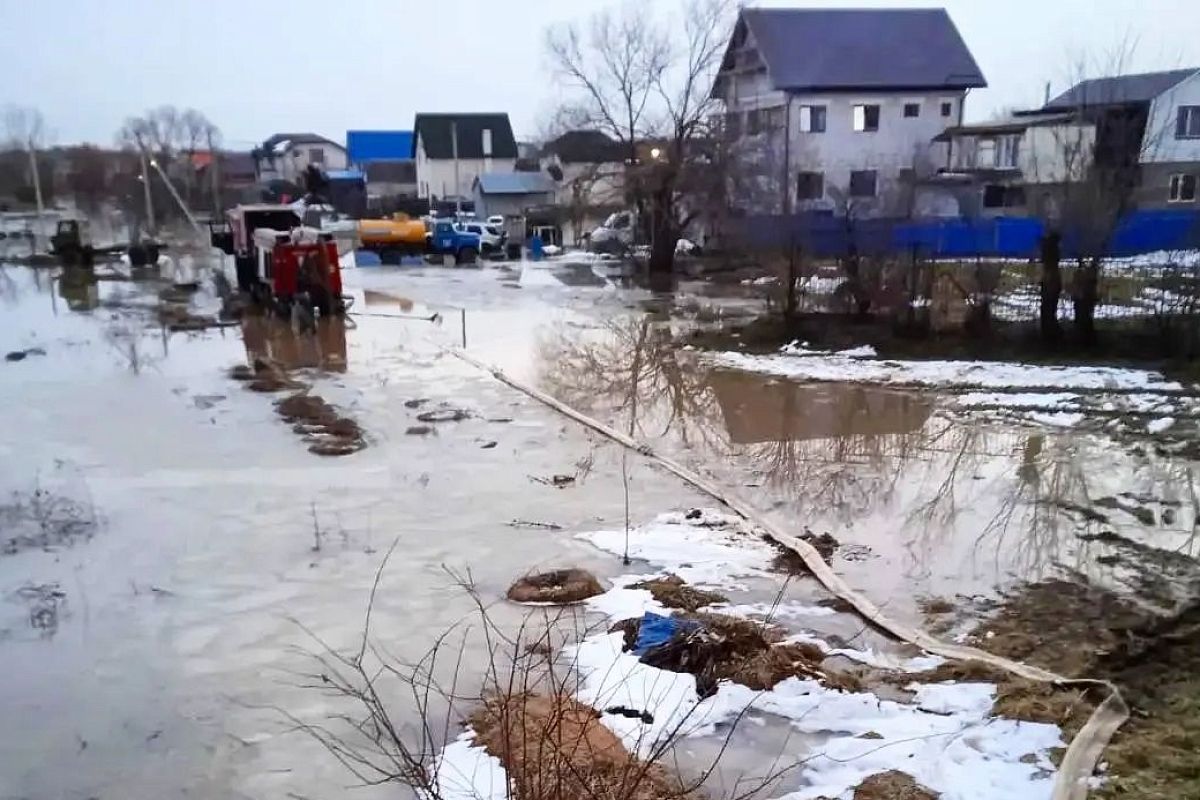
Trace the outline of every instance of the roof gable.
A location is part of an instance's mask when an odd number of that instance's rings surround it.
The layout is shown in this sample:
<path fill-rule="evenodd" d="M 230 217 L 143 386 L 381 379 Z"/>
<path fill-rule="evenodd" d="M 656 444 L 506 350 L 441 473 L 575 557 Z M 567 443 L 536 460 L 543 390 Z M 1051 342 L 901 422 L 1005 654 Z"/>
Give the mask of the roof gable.
<path fill-rule="evenodd" d="M 753 8 L 741 10 L 737 27 L 750 35 L 776 89 L 796 91 L 848 90 L 959 89 L 986 87 L 986 80 L 948 13 L 943 9 L 779 9 Z"/>
<path fill-rule="evenodd" d="M 415 158 L 418 137 L 423 146 L 427 157 L 431 159 L 453 159 L 455 154 L 454 131 L 457 135 L 457 153 L 459 158 L 468 159 L 498 158 L 505 159 L 515 159 L 519 154 L 507 113 L 449 114 L 423 114 L 416 115 L 412 153 Z M 483 151 L 483 133 L 485 129 L 491 131 L 492 152 L 486 156 Z"/>
<path fill-rule="evenodd" d="M 1110 77 L 1082 81 L 1046 104 L 1042 110 L 1046 111 L 1076 109 L 1081 107 L 1146 103 L 1200 72 L 1200 68 L 1194 67 L 1187 69 Z"/>

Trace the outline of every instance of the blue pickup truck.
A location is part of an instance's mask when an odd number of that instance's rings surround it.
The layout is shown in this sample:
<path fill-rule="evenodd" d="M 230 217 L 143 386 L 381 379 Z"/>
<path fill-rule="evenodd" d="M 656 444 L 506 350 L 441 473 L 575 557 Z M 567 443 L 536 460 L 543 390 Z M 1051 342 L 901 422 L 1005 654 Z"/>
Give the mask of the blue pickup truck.
<path fill-rule="evenodd" d="M 475 262 L 481 250 L 481 237 L 477 234 L 457 230 L 451 220 L 438 220 L 433 224 L 428 244 L 428 251 L 431 256 L 444 255 L 453 255 L 459 264 L 471 264 Z"/>

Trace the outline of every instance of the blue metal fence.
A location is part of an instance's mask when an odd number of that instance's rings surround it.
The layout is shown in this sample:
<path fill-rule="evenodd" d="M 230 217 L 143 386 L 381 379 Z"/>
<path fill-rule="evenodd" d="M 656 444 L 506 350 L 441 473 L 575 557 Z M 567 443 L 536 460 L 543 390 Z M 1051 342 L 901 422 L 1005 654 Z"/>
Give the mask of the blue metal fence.
<path fill-rule="evenodd" d="M 753 216 L 742 219 L 734 232 L 734 240 L 750 250 L 779 249 L 792 244 L 819 258 L 841 258 L 853 251 L 863 255 L 888 255 L 915 252 L 925 258 L 971 258 L 980 257 L 1029 259 L 1038 257 L 1043 224 L 1038 218 L 1004 217 L 985 219 L 931 219 L 919 220 L 878 218 L 852 220 L 826 215 L 798 215 L 793 217 L 773 216 Z M 1112 257 L 1127 257 L 1159 251 L 1200 250 L 1200 211 L 1150 210 L 1131 213 L 1120 222 L 1111 240 L 1108 255 Z M 1077 253 L 1077 237 L 1067 230 L 1063 242 L 1063 257 L 1070 258 Z"/>

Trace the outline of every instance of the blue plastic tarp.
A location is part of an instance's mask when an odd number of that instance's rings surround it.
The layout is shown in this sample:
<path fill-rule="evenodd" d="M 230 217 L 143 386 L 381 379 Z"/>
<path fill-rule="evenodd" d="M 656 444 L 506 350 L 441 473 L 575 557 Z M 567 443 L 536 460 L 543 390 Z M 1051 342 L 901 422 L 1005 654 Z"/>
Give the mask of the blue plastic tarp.
<path fill-rule="evenodd" d="M 675 634 L 679 632 L 692 630 L 698 627 L 697 622 L 662 616 L 651 612 L 646 612 L 642 619 L 634 649 L 634 653 L 640 657 L 644 655 L 651 650 L 670 641 Z"/>

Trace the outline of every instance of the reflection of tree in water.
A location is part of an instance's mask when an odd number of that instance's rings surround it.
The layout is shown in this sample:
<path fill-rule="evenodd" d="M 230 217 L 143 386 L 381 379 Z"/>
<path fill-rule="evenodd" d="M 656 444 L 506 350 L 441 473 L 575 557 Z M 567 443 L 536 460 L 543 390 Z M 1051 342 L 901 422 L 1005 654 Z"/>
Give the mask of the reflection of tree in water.
<path fill-rule="evenodd" d="M 672 434 L 686 447 L 701 445 L 723 451 L 718 417 L 704 375 L 685 354 L 680 352 L 668 327 L 645 316 L 611 320 L 598 332 L 561 328 L 539 343 L 539 355 L 543 366 L 539 381 L 546 391 L 572 406 L 609 419 L 615 425 L 640 439 L 660 439 Z"/>
<path fill-rule="evenodd" d="M 609 322 L 599 332 L 562 328 L 541 343 L 542 387 L 563 401 L 603 418 L 640 439 L 681 447 L 702 469 L 724 471 L 728 480 L 744 483 L 747 471 L 767 489 L 765 502 L 784 501 L 802 524 L 831 523 L 852 526 L 875 514 L 895 512 L 914 565 L 926 572 L 952 549 L 1021 576 L 1036 576 L 1078 551 L 1081 571 L 1088 559 L 1075 540 L 1076 534 L 1110 529 L 1081 512 L 1113 488 L 1113 470 L 1129 477 L 1121 491 L 1134 486 L 1155 497 L 1179 500 L 1191 511 L 1200 504 L 1193 465 L 1181 459 L 1133 457 L 1110 439 L 1070 433 L 1031 432 L 936 414 L 937 396 L 851 384 L 801 384 L 733 370 L 709 370 L 678 349 L 668 327 L 643 316 Z M 1180 513 L 1179 529 L 1197 515 Z"/>

